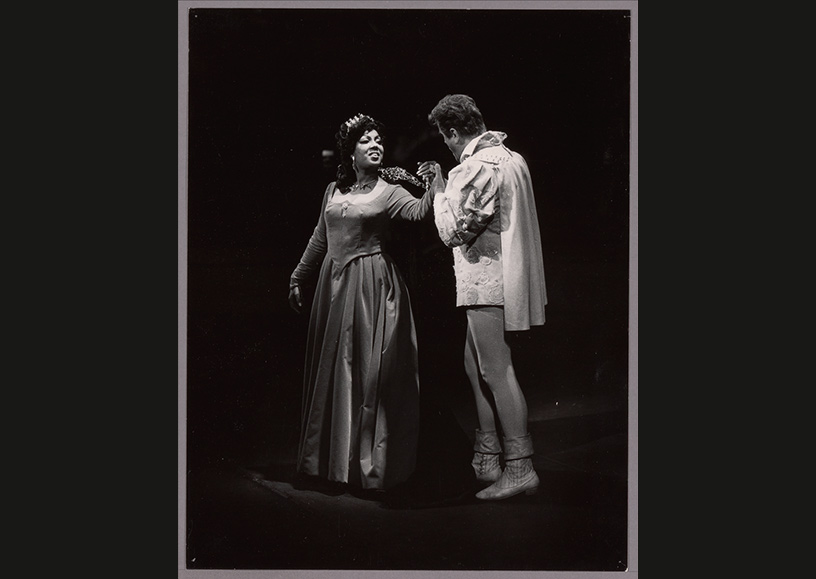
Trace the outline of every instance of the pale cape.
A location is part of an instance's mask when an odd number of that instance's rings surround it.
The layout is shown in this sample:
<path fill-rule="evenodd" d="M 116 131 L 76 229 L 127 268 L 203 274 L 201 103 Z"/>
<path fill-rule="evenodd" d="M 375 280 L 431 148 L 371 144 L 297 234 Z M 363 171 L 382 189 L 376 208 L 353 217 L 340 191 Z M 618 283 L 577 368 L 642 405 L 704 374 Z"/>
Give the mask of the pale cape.
<path fill-rule="evenodd" d="M 506 134 L 498 131 L 489 131 L 481 137 L 472 155 L 464 160 L 463 164 L 475 161 L 493 166 L 499 180 L 501 228 L 505 330 L 510 331 L 529 330 L 531 326 L 539 326 L 545 324 L 545 309 L 547 299 L 541 238 L 530 172 L 526 162 L 522 156 L 503 145 Z"/>

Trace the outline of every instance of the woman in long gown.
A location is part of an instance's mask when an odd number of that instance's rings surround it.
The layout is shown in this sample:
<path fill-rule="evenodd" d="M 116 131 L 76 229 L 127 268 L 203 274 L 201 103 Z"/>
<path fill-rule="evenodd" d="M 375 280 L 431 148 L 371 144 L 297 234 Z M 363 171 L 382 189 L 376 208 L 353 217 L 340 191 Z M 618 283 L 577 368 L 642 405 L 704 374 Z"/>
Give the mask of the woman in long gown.
<path fill-rule="evenodd" d="M 400 178 L 423 185 L 400 167 L 382 168 L 384 148 L 381 123 L 366 115 L 359 114 L 342 124 L 336 136 L 341 162 L 336 179 L 325 190 L 318 221 L 300 261 L 290 277 L 289 302 L 296 311 L 302 310 L 302 285 L 318 273 L 309 323 L 306 351 L 301 429 L 296 467 L 298 475 L 375 490 L 387 489 L 407 480 L 415 469 L 419 423 L 419 391 L 417 341 L 408 289 L 393 259 L 386 252 L 391 220 L 419 221 L 432 212 L 436 181 L 428 185 L 422 198 L 417 198 L 398 183 Z"/>

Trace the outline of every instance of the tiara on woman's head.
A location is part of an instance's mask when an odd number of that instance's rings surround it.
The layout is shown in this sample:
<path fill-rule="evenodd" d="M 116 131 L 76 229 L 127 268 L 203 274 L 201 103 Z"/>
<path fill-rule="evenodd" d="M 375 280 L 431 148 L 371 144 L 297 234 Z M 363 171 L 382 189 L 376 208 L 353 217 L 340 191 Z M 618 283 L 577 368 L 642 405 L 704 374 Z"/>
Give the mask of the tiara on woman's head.
<path fill-rule="evenodd" d="M 346 129 L 350 129 L 362 121 L 370 117 L 362 113 L 358 113 L 358 114 L 352 117 L 345 122 Z"/>

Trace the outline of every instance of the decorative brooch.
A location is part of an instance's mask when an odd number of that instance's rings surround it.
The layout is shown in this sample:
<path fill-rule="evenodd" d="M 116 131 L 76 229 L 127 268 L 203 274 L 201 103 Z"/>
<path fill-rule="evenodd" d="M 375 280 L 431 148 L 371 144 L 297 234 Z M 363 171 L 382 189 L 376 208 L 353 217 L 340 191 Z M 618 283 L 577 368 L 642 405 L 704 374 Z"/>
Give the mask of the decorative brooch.
<path fill-rule="evenodd" d="M 378 171 L 383 178 L 392 182 L 401 180 L 408 182 L 421 188 L 426 188 L 430 187 L 406 170 L 398 166 L 390 167 L 380 168 Z"/>

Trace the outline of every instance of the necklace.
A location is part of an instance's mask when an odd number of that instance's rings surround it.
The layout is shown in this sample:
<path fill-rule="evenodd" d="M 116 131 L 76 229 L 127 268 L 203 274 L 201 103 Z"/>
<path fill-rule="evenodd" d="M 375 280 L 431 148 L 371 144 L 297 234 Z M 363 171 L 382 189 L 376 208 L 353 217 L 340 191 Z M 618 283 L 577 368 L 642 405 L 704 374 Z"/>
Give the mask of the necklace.
<path fill-rule="evenodd" d="M 378 179 L 374 179 L 374 180 L 361 184 L 357 182 L 350 187 L 349 192 L 356 191 L 362 191 L 366 189 L 371 188 L 376 183 Z"/>

